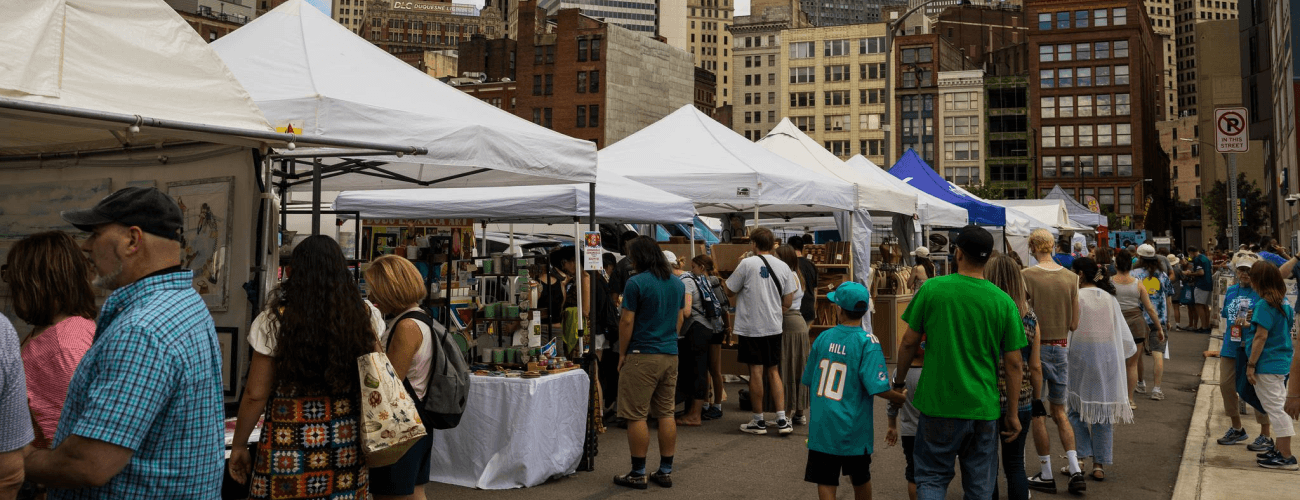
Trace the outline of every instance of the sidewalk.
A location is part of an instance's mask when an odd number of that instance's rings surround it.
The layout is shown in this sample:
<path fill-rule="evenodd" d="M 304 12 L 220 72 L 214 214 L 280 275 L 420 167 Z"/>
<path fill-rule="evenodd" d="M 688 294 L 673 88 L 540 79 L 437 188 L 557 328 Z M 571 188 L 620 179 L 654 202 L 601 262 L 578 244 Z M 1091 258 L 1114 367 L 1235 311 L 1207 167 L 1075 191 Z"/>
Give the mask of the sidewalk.
<path fill-rule="evenodd" d="M 1255 453 L 1247 450 L 1244 443 L 1230 446 L 1219 445 L 1216 441 L 1232 425 L 1224 410 L 1218 384 L 1219 357 L 1205 358 L 1194 411 L 1188 431 L 1177 481 L 1172 498 L 1176 500 L 1205 500 L 1228 499 L 1248 494 L 1254 498 L 1297 498 L 1296 488 L 1300 483 L 1300 472 L 1264 469 L 1255 464 Z M 1260 433 L 1253 415 L 1241 417 L 1252 438 Z M 1217 351 L 1221 344 L 1220 338 L 1210 338 L 1207 348 Z M 1222 332 L 1216 331 L 1214 336 L 1220 336 Z"/>

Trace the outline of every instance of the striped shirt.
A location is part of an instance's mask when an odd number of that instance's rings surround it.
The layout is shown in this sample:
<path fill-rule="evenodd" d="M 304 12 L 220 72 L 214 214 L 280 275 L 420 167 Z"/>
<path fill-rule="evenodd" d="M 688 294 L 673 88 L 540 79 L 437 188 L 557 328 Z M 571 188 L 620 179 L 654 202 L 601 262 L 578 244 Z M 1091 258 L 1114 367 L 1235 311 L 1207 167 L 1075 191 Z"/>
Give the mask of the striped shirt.
<path fill-rule="evenodd" d="M 80 361 L 91 345 L 94 336 L 95 324 L 93 320 L 73 315 L 51 326 L 22 345 L 22 354 L 31 409 L 44 441 L 36 446 L 48 447 L 51 439 L 55 436 L 58 421 L 70 381 Z"/>
<path fill-rule="evenodd" d="M 86 353 L 71 380 L 55 440 L 55 448 L 73 434 L 134 450 L 127 465 L 103 487 L 74 490 L 50 489 L 50 499 L 130 498 L 134 499 L 219 498 L 224 462 L 222 359 L 211 317 L 202 299 L 192 288 L 193 272 L 188 270 L 152 275 L 115 291 L 106 301 L 99 316 L 94 343 Z"/>
<path fill-rule="evenodd" d="M 19 344 L 16 331 L 5 315 L 0 315 L 0 453 L 21 449 L 33 440 L 34 436 L 26 398 L 26 386 L 23 369 L 23 365 L 19 352 Z"/>

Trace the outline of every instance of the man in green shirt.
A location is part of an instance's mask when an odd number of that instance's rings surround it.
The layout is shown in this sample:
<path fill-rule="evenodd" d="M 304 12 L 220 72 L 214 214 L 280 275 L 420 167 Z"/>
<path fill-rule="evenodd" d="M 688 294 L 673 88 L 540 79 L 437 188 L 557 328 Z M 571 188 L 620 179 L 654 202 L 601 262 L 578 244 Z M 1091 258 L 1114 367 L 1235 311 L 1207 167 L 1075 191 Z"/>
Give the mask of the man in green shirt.
<path fill-rule="evenodd" d="M 1022 361 L 1019 351 L 1027 343 L 1016 305 L 1001 289 L 984 279 L 984 266 L 993 252 L 993 236 L 981 227 L 970 225 L 962 229 L 956 241 L 957 273 L 929 280 L 915 295 L 901 318 L 910 325 L 900 344 L 894 388 L 902 389 L 922 335 L 926 336 L 926 368 L 920 379 L 913 404 L 920 412 L 914 456 L 918 500 L 942 500 L 953 477 L 956 457 L 961 456 L 965 498 L 991 498 L 996 481 L 998 420 L 1000 409 L 997 372 L 999 356 L 1006 367 L 1006 387 L 1020 387 L 1022 374 Z M 1015 414 L 1008 413 L 1004 435 L 1009 443 L 1022 431 Z M 1018 407 L 1018 393 L 1008 393 L 1008 407 Z"/>

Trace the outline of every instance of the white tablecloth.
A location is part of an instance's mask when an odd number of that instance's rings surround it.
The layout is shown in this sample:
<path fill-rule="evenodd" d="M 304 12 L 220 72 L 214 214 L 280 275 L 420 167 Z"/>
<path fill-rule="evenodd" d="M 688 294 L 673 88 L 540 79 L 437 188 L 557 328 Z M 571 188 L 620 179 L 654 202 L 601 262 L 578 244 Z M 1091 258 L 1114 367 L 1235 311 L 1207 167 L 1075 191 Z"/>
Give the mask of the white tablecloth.
<path fill-rule="evenodd" d="M 430 475 L 432 481 L 482 489 L 503 489 L 537 486 L 556 474 L 572 474 L 581 458 L 586 425 L 589 379 L 583 370 L 573 370 L 559 374 L 532 379 L 472 376 L 466 409 L 460 424 L 454 429 L 434 431 Z"/>

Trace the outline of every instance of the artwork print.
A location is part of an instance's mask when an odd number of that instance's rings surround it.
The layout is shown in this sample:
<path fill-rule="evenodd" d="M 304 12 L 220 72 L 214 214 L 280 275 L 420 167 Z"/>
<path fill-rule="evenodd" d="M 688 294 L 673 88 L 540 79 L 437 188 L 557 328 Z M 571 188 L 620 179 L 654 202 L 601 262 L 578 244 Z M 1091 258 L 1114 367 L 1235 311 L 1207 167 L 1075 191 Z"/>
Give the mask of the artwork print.
<path fill-rule="evenodd" d="M 228 307 L 228 274 L 233 202 L 233 176 L 168 183 L 168 193 L 181 208 L 184 225 L 182 235 L 181 266 L 194 272 L 193 285 L 211 311 L 226 311 Z"/>

